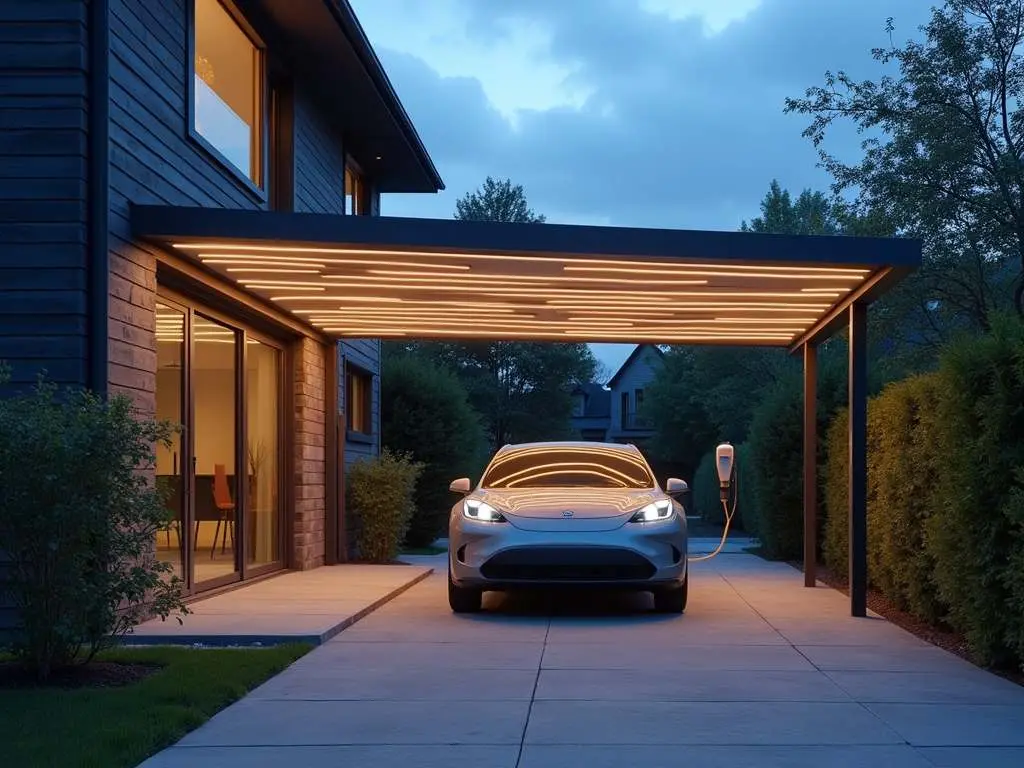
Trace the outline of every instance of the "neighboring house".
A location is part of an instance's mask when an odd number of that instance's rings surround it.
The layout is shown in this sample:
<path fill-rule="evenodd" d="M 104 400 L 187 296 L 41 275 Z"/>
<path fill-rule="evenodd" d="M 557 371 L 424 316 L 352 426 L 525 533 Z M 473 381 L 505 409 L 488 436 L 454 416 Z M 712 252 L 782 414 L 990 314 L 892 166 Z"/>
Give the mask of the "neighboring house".
<path fill-rule="evenodd" d="M 158 455 L 156 474 L 171 486 L 178 524 L 156 541 L 162 555 L 185 577 L 190 594 L 286 568 L 307 569 L 347 558 L 343 489 L 344 464 L 379 451 L 379 341 L 336 342 L 297 315 L 259 298 L 171 247 L 163 248 L 135 230 L 134 204 L 245 210 L 254 227 L 303 211 L 331 218 L 378 215 L 381 192 L 434 193 L 444 186 L 346 0 L 36 0 L 5 4 L 2 16 L 9 32 L 0 59 L 0 359 L 13 365 L 13 388 L 32 383 L 42 369 L 55 382 L 132 396 L 144 412 L 184 423 L 183 438 Z M 233 273 L 267 281 L 296 267 L 258 249 L 234 247 Z"/>
<path fill-rule="evenodd" d="M 575 389 L 573 393 L 573 429 L 582 439 L 622 443 L 639 444 L 653 436 L 653 428 L 644 419 L 642 408 L 645 389 L 655 377 L 663 362 L 664 354 L 656 345 L 642 344 L 637 346 L 606 385 L 590 384 Z"/>
<path fill-rule="evenodd" d="M 589 383 L 584 385 L 577 386 L 572 393 L 573 408 L 571 422 L 573 431 L 581 440 L 602 442 L 606 439 L 610 422 L 611 394 L 601 383 Z"/>

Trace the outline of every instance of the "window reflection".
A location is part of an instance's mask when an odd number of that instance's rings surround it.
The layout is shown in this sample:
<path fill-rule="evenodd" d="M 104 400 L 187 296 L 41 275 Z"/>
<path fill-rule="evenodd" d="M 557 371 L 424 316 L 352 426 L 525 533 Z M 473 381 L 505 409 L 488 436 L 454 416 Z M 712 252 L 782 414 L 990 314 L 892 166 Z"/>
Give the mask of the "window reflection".
<path fill-rule="evenodd" d="M 260 51 L 219 0 L 194 0 L 195 17 L 194 100 L 193 106 L 194 130 L 207 141 L 232 164 L 255 183 L 260 184 L 260 142 L 261 80 Z"/>
<path fill-rule="evenodd" d="M 183 380 L 185 316 L 182 312 L 164 304 L 156 303 L 157 378 L 156 383 L 156 418 L 180 425 L 184 423 L 184 395 Z M 182 477 L 183 465 L 181 432 L 175 432 L 169 446 L 158 444 L 156 448 L 156 483 L 163 493 L 172 518 L 166 528 L 158 532 L 156 538 L 157 558 L 171 564 L 175 575 L 184 579 L 184 555 L 185 533 L 183 529 L 184 502 Z"/>
<path fill-rule="evenodd" d="M 281 560 L 281 537 L 282 513 L 279 495 L 280 479 L 279 456 L 279 443 L 280 351 L 270 346 L 251 339 L 247 345 L 246 379 L 247 401 L 247 440 L 248 492 L 246 512 L 247 518 L 247 563 L 251 565 L 263 565 Z"/>

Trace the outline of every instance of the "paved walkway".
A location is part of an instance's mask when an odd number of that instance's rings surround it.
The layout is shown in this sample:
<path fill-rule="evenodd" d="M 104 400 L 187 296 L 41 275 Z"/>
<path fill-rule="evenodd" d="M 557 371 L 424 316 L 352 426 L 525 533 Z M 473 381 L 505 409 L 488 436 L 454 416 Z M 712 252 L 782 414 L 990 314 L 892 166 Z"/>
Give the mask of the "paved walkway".
<path fill-rule="evenodd" d="M 146 764 L 146 768 L 236 766 L 369 766 L 387 768 L 469 765 L 479 768 L 566 768 L 780 766 L 971 768 L 1024 765 L 1024 690 L 917 639 L 879 618 L 850 619 L 847 598 L 827 588 L 803 589 L 801 575 L 786 565 L 767 563 L 751 555 L 729 554 L 693 567 L 689 610 L 681 617 L 649 614 L 649 598 L 605 594 L 588 599 L 489 595 L 486 614 L 468 617 L 451 615 L 446 604 L 443 556 L 434 575 L 331 640 Z"/>
<path fill-rule="evenodd" d="M 190 604 L 191 614 L 183 617 L 181 625 L 175 618 L 164 621 L 156 619 L 143 623 L 125 641 L 130 644 L 263 645 L 285 641 L 324 642 L 429 575 L 432 563 L 421 565 L 349 565 L 325 567 L 307 571 L 286 573 Z"/>

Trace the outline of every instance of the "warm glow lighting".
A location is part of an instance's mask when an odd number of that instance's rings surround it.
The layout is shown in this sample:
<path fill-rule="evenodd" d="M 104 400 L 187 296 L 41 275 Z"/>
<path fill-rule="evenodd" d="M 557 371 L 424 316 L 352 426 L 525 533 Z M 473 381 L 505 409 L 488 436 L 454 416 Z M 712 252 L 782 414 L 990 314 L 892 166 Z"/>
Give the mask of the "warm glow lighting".
<path fill-rule="evenodd" d="M 197 256 L 206 263 L 226 264 L 231 263 L 264 263 L 272 260 L 278 264 L 297 264 L 301 266 L 319 266 L 324 269 L 328 265 L 357 266 L 385 266 L 390 267 L 401 266 L 419 269 L 449 270 L 462 272 L 471 270 L 469 266 L 437 263 L 390 261 L 375 259 L 333 259 L 290 257 L 286 259 L 275 259 L 258 255 L 238 254 L 205 254 L 201 253 Z"/>
<path fill-rule="evenodd" d="M 619 278 L 579 278 L 560 275 L 543 276 L 539 275 L 488 275 L 481 272 L 466 276 L 459 275 L 458 280 L 469 279 L 496 279 L 535 282 L 552 282 L 556 283 L 567 282 L 576 283 L 580 282 L 609 283 L 617 285 L 629 284 L 652 285 L 706 285 L 708 280 L 691 280 L 669 281 L 662 279 L 654 278 L 642 280 L 635 280 Z M 434 276 L 429 272 L 405 272 L 397 270 L 371 269 L 368 273 L 376 275 L 400 276 L 404 278 L 422 276 Z M 454 276 L 448 276 L 444 279 L 450 280 Z"/>
<path fill-rule="evenodd" d="M 819 268 L 823 272 L 818 272 L 814 268 L 792 267 L 767 267 L 762 270 L 748 266 L 743 267 L 724 265 L 710 269 L 693 268 L 681 263 L 678 268 L 656 268 L 645 266 L 641 267 L 565 266 L 565 272 L 596 273 L 606 273 L 697 276 L 712 277 L 751 277 L 773 279 L 802 280 L 817 280 L 828 279 L 861 281 L 866 274 L 867 270 L 830 270 L 826 268 Z"/>
<path fill-rule="evenodd" d="M 341 338 L 442 338 L 671 343 L 743 343 L 785 346 L 800 337 L 844 296 L 861 286 L 877 269 L 852 264 L 832 266 L 786 262 L 745 262 L 741 257 L 724 264 L 695 258 L 689 261 L 652 255 L 635 258 L 580 254 L 519 255 L 495 250 L 485 253 L 293 244 L 257 244 L 197 241 L 173 245 L 235 283 L 326 333 Z M 156 328 L 160 341 L 182 336 L 182 317 L 171 308 Z M 218 341 L 233 342 L 234 336 L 221 336 Z"/>
<path fill-rule="evenodd" d="M 571 265 L 573 269 L 603 270 L 607 267 L 627 267 L 635 269 L 648 266 L 676 269 L 684 268 L 737 271 L 749 270 L 803 273 L 820 273 L 834 275 L 861 276 L 868 274 L 870 269 L 843 267 L 782 266 L 771 265 L 762 268 L 749 265 L 734 265 L 698 262 L 679 262 L 669 259 L 626 259 L 600 258 L 600 264 L 595 265 L 595 259 L 582 257 L 519 256 L 485 253 L 457 253 L 432 251 L 331 248 L 307 246 L 274 246 L 221 243 L 174 243 L 173 247 L 182 250 L 207 250 L 252 251 L 275 253 L 309 253 L 380 257 L 380 256 L 441 258 L 454 259 L 552 263 Z"/>

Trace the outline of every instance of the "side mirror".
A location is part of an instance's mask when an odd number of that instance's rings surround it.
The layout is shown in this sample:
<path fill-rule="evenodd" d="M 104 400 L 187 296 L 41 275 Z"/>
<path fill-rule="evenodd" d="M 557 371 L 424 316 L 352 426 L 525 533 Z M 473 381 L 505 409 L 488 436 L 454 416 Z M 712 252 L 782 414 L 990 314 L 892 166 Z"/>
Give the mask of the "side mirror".
<path fill-rule="evenodd" d="M 451 482 L 449 489 L 452 492 L 465 495 L 471 493 L 471 484 L 469 478 L 460 478 Z"/>
<path fill-rule="evenodd" d="M 676 478 L 668 478 L 666 485 L 666 493 L 673 496 L 685 494 L 689 489 L 688 484 L 683 480 Z"/>

